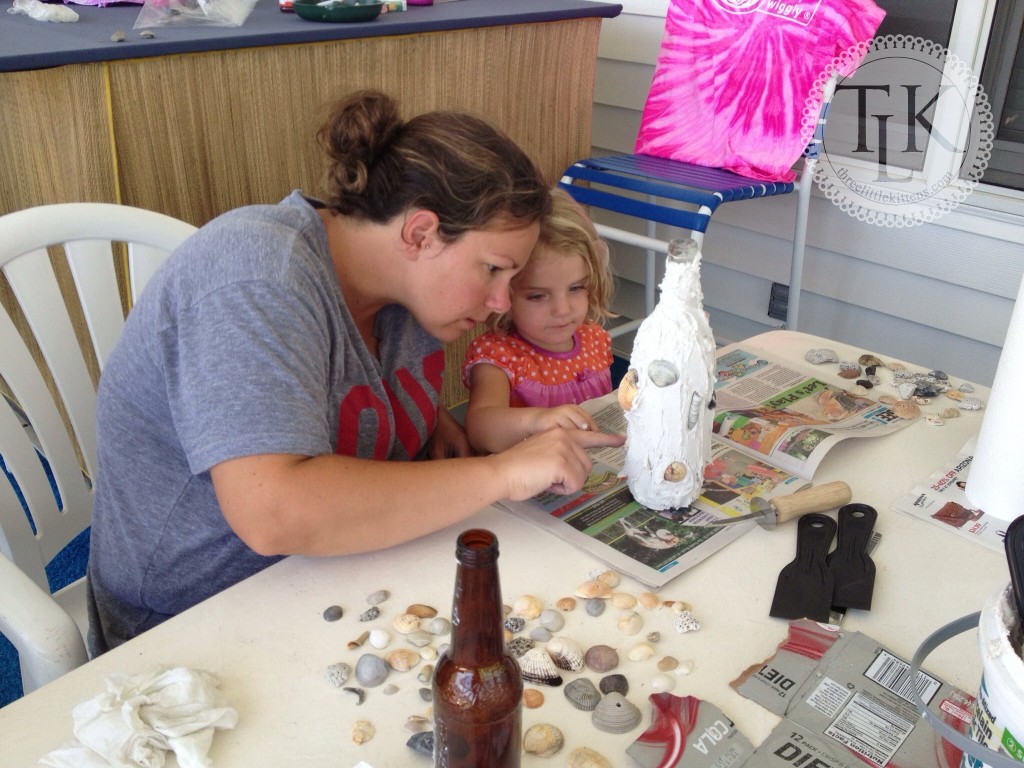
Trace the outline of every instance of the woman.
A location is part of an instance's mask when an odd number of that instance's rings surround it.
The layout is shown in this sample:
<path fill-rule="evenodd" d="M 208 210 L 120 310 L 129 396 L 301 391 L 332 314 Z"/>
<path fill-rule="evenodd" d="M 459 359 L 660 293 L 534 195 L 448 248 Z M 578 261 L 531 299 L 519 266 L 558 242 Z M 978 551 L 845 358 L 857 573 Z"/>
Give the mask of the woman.
<path fill-rule="evenodd" d="M 586 479 L 591 465 L 585 448 L 621 444 L 621 437 L 553 428 L 492 457 L 470 457 L 465 435 L 438 403 L 444 361 L 442 344 L 509 306 L 509 282 L 525 266 L 550 203 L 549 187 L 530 159 L 505 135 L 472 116 L 438 111 L 402 121 L 395 100 L 378 92 L 359 92 L 343 99 L 318 134 L 331 161 L 327 197 L 319 203 L 294 192 L 278 205 L 240 208 L 211 221 L 172 254 L 144 292 L 103 372 L 97 405 L 99 462 L 89 567 L 91 650 L 95 654 L 117 645 L 289 554 L 336 555 L 388 547 L 450 525 L 501 498 L 524 499 L 546 489 L 575 493 Z"/>

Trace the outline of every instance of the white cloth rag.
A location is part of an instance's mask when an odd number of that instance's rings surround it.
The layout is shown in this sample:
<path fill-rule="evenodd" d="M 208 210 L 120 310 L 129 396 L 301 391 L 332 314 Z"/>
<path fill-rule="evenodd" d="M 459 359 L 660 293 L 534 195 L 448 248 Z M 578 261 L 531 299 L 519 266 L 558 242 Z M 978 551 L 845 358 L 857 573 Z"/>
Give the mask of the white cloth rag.
<path fill-rule="evenodd" d="M 44 4 L 38 0 L 14 0 L 13 6 L 7 9 L 8 13 L 15 14 L 25 14 L 36 20 L 55 22 L 77 22 L 79 18 L 78 14 L 69 8 Z"/>
<path fill-rule="evenodd" d="M 106 692 L 76 706 L 73 711 L 73 731 L 79 743 L 56 750 L 41 758 L 38 765 L 53 768 L 160 768 L 164 765 L 167 751 L 174 751 L 180 768 L 208 768 L 213 764 L 207 757 L 216 728 L 233 728 L 238 720 L 236 710 L 228 706 L 219 688 L 219 679 L 209 672 L 178 667 L 134 675 L 114 674 L 105 681 Z"/>

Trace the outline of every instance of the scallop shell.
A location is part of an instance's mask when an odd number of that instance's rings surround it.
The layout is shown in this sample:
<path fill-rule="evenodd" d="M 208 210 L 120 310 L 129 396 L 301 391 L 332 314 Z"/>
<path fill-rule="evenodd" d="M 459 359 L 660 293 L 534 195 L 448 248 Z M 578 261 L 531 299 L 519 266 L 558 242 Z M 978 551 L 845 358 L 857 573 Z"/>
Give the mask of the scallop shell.
<path fill-rule="evenodd" d="M 602 697 L 600 692 L 590 679 L 581 677 L 573 680 L 565 686 L 564 693 L 568 701 L 577 709 L 584 711 L 593 711 Z"/>
<path fill-rule="evenodd" d="M 572 639 L 561 637 L 556 637 L 548 641 L 545 647 L 546 652 L 550 655 L 556 666 L 564 670 L 576 672 L 581 670 L 585 667 L 584 653 L 581 647 Z"/>
<path fill-rule="evenodd" d="M 603 676 L 599 682 L 599 688 L 602 693 L 606 693 L 616 692 L 624 696 L 628 693 L 629 685 L 627 678 L 623 675 L 618 673 L 615 673 Z"/>
<path fill-rule="evenodd" d="M 516 599 L 512 606 L 513 613 L 523 617 L 525 619 L 529 620 L 537 618 L 540 614 L 544 607 L 543 602 L 538 598 L 532 595 L 523 595 Z"/>
<path fill-rule="evenodd" d="M 619 734 L 629 732 L 638 726 L 642 718 L 642 714 L 639 708 L 630 702 L 623 696 L 615 691 L 605 695 L 596 706 L 592 714 L 592 722 L 595 727 L 605 732 Z"/>
<path fill-rule="evenodd" d="M 643 627 L 644 621 L 643 617 L 635 611 L 629 611 L 618 618 L 617 625 L 619 630 L 625 634 L 630 636 L 638 634 Z"/>
<path fill-rule="evenodd" d="M 648 591 L 638 594 L 638 601 L 640 605 L 646 609 L 651 610 L 657 607 L 661 603 L 659 598 L 655 593 Z"/>
<path fill-rule="evenodd" d="M 407 634 L 414 630 L 419 628 L 420 622 L 420 618 L 413 613 L 406 613 L 397 615 L 392 622 L 394 629 L 401 634 Z"/>
<path fill-rule="evenodd" d="M 679 380 L 679 371 L 676 365 L 669 361 L 657 359 L 651 362 L 648 367 L 648 378 L 659 388 L 670 386 Z"/>
<path fill-rule="evenodd" d="M 382 589 L 374 592 L 367 596 L 366 601 L 370 606 L 376 606 L 387 600 L 390 596 L 389 591 Z"/>
<path fill-rule="evenodd" d="M 389 652 L 384 656 L 385 660 L 390 667 L 397 671 L 404 672 L 409 670 L 421 661 L 419 653 L 411 649 L 405 648 L 400 648 Z"/>
<path fill-rule="evenodd" d="M 426 629 L 433 635 L 438 636 L 446 634 L 451 631 L 451 623 L 447 618 L 441 617 L 436 617 L 431 619 Z"/>
<path fill-rule="evenodd" d="M 565 620 L 561 612 L 552 608 L 547 608 L 542 611 L 538 617 L 539 624 L 546 629 L 552 632 L 560 631 L 564 626 Z"/>
<path fill-rule="evenodd" d="M 525 688 L 523 694 L 523 706 L 529 709 L 536 709 L 543 705 L 545 696 L 541 691 L 531 688 Z"/>
<path fill-rule="evenodd" d="M 620 405 L 625 412 L 630 410 L 638 392 L 638 372 L 634 369 L 629 369 L 620 382 L 617 394 L 618 400 Z"/>
<path fill-rule="evenodd" d="M 599 753 L 587 747 L 580 747 L 571 752 L 568 759 L 567 768 L 613 768 L 611 763 Z"/>
<path fill-rule="evenodd" d="M 391 634 L 386 630 L 379 628 L 375 628 L 369 631 L 368 641 L 374 648 L 383 649 L 387 647 L 391 641 Z"/>
<path fill-rule="evenodd" d="M 575 592 L 576 596 L 584 599 L 601 598 L 609 598 L 612 593 L 612 587 L 602 582 L 595 580 L 588 580 L 580 585 Z"/>
<path fill-rule="evenodd" d="M 366 742 L 373 738 L 375 734 L 375 728 L 371 722 L 366 720 L 358 720 L 353 724 L 352 733 L 352 739 L 354 743 L 361 744 Z"/>
<path fill-rule="evenodd" d="M 601 673 L 608 672 L 618 666 L 619 660 L 619 656 L 617 651 L 609 646 L 602 644 L 591 646 L 585 653 L 584 658 L 586 666 L 596 672 Z"/>
<path fill-rule="evenodd" d="M 637 600 L 635 596 L 626 592 L 614 592 L 609 599 L 613 607 L 623 610 L 632 609 L 637 604 Z"/>
<path fill-rule="evenodd" d="M 918 417 L 921 413 L 920 407 L 915 403 L 909 400 L 897 400 L 891 407 L 892 411 L 901 418 L 908 419 L 913 419 Z"/>
<path fill-rule="evenodd" d="M 542 648 L 535 647 L 527 651 L 517 659 L 524 681 L 536 684 L 556 687 L 561 685 L 563 681 L 550 655 Z"/>
<path fill-rule="evenodd" d="M 592 572 L 588 575 L 588 579 L 604 584 L 613 589 L 620 585 L 621 580 L 621 576 L 617 571 L 610 569 L 605 569 Z"/>
<path fill-rule="evenodd" d="M 668 482 L 680 482 L 686 478 L 687 474 L 687 469 L 685 463 L 680 461 L 674 461 L 669 464 L 664 471 L 663 476 L 664 480 Z"/>
<path fill-rule="evenodd" d="M 376 687 L 383 683 L 389 674 L 390 668 L 385 660 L 373 654 L 367 653 L 360 656 L 355 666 L 355 675 L 360 684 L 368 688 Z"/>
<path fill-rule="evenodd" d="M 523 737 L 523 752 L 545 758 L 554 757 L 564 746 L 564 736 L 560 729 L 549 723 L 539 723 L 528 728 Z"/>
<path fill-rule="evenodd" d="M 655 652 L 654 648 L 649 643 L 641 642 L 633 646 L 627 653 L 627 657 L 632 661 L 645 661 L 653 656 Z"/>
<path fill-rule="evenodd" d="M 427 605 L 417 603 L 407 606 L 406 613 L 417 617 L 418 618 L 432 618 L 438 615 L 438 611 L 434 608 Z"/>
<path fill-rule="evenodd" d="M 565 612 L 570 612 L 574 610 L 577 602 L 574 597 L 562 597 L 555 603 L 555 607 L 559 610 Z"/>

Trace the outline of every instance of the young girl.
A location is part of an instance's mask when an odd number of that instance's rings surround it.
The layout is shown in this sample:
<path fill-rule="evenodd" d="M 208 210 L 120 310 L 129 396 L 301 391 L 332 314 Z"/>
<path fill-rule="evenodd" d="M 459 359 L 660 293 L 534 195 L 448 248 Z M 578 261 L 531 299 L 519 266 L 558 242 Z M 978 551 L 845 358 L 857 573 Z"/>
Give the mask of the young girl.
<path fill-rule="evenodd" d="M 502 451 L 529 436 L 557 426 L 575 429 L 598 429 L 592 418 L 578 403 L 611 392 L 611 339 L 600 323 L 608 317 L 612 285 L 607 246 L 582 208 L 562 189 L 554 189 L 552 213 L 542 221 L 539 240 L 525 268 L 512 280 L 511 309 L 490 319 L 493 330 L 472 340 L 462 373 L 471 393 L 465 422 L 470 443 L 476 450 L 490 452 Z"/>

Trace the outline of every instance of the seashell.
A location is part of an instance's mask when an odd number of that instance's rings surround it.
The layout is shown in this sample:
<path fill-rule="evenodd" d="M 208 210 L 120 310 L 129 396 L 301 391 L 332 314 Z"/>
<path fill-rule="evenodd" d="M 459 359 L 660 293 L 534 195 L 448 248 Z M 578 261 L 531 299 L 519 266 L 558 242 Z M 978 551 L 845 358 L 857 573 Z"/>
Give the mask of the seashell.
<path fill-rule="evenodd" d="M 380 609 L 376 606 L 372 606 L 359 615 L 359 622 L 366 622 L 376 620 L 380 615 Z"/>
<path fill-rule="evenodd" d="M 653 644 L 661 641 L 661 636 L 660 632 L 655 630 L 656 631 L 649 632 L 646 637 L 647 642 Z"/>
<path fill-rule="evenodd" d="M 645 642 L 641 642 L 633 646 L 627 653 L 627 658 L 632 661 L 645 661 L 653 656 L 655 652 L 653 646 Z"/>
<path fill-rule="evenodd" d="M 421 661 L 419 653 L 407 648 L 400 648 L 392 651 L 385 655 L 385 660 L 390 667 L 397 671 L 404 672 L 409 670 Z"/>
<path fill-rule="evenodd" d="M 597 617 L 603 614 L 606 608 L 606 601 L 601 598 L 591 598 L 586 600 L 585 605 L 585 610 L 587 614 L 593 617 Z"/>
<path fill-rule="evenodd" d="M 627 610 L 632 608 L 637 604 L 637 600 L 635 596 L 626 592 L 614 592 L 609 599 L 609 601 L 613 607 L 623 610 Z"/>
<path fill-rule="evenodd" d="M 535 647 L 527 651 L 517 659 L 524 681 L 536 684 L 556 687 L 561 685 L 563 681 L 551 657 L 544 649 Z"/>
<path fill-rule="evenodd" d="M 529 637 L 537 642 L 546 642 L 552 638 L 552 632 L 546 628 L 541 626 L 539 626 L 532 629 L 529 634 Z"/>
<path fill-rule="evenodd" d="M 354 650 L 366 643 L 369 638 L 370 632 L 368 631 L 364 631 L 354 640 L 348 642 L 346 647 L 350 650 Z"/>
<path fill-rule="evenodd" d="M 388 684 L 382 689 L 382 693 L 386 695 L 392 695 L 396 693 L 400 690 L 398 686 L 394 684 Z"/>
<path fill-rule="evenodd" d="M 858 359 L 858 364 L 865 366 L 870 366 L 885 367 L 885 363 L 875 355 L 869 354 L 863 354 Z"/>
<path fill-rule="evenodd" d="M 543 602 L 537 597 L 530 595 L 523 595 L 516 599 L 512 606 L 514 614 L 521 616 L 528 621 L 537 618 L 540 614 L 544 607 Z"/>
<path fill-rule="evenodd" d="M 419 651 L 420 657 L 425 660 L 434 660 L 438 658 L 438 653 L 436 649 L 432 646 L 423 646 Z"/>
<path fill-rule="evenodd" d="M 333 622 L 342 618 L 343 612 L 342 607 L 335 605 L 327 607 L 323 613 L 323 618 L 329 622 Z"/>
<path fill-rule="evenodd" d="M 638 393 L 638 372 L 634 369 L 629 369 L 620 382 L 617 394 L 618 401 L 623 411 L 629 411 Z"/>
<path fill-rule="evenodd" d="M 505 619 L 503 627 L 513 634 L 522 631 L 525 627 L 526 622 L 521 616 L 512 615 Z"/>
<path fill-rule="evenodd" d="M 958 388 L 958 391 L 962 393 L 972 393 L 975 391 L 974 386 L 967 382 L 963 382 Z"/>
<path fill-rule="evenodd" d="M 638 601 L 640 605 L 646 609 L 651 610 L 659 605 L 660 601 L 657 595 L 650 591 L 646 591 L 638 594 Z"/>
<path fill-rule="evenodd" d="M 661 658 L 657 663 L 657 670 L 664 672 L 674 671 L 679 665 L 679 661 L 675 657 L 667 655 Z"/>
<path fill-rule="evenodd" d="M 532 709 L 538 708 L 544 704 L 544 694 L 539 690 L 531 688 L 525 688 L 523 694 L 523 704 L 525 708 Z"/>
<path fill-rule="evenodd" d="M 575 592 L 575 596 L 585 599 L 600 598 L 605 599 L 610 597 L 612 593 L 612 587 L 602 582 L 595 580 L 589 580 L 580 585 Z"/>
<path fill-rule="evenodd" d="M 970 411 L 981 410 L 984 406 L 983 401 L 975 397 L 965 397 L 960 400 L 959 405 L 960 409 Z"/>
<path fill-rule="evenodd" d="M 805 354 L 805 360 L 813 364 L 818 365 L 826 363 L 837 363 L 839 360 L 839 356 L 834 350 L 825 348 L 809 349 Z"/>
<path fill-rule="evenodd" d="M 428 684 L 431 682 L 434 670 L 434 666 L 428 664 L 423 666 L 417 674 L 417 679 L 424 684 Z"/>
<path fill-rule="evenodd" d="M 447 618 L 441 617 L 435 617 L 428 623 L 427 630 L 433 635 L 438 636 L 446 634 L 451 631 L 451 623 Z"/>
<path fill-rule="evenodd" d="M 878 397 L 878 401 L 891 406 L 896 402 L 898 398 L 890 394 L 884 394 Z"/>
<path fill-rule="evenodd" d="M 680 461 L 674 461 L 669 464 L 664 471 L 663 476 L 664 480 L 668 482 L 680 482 L 686 478 L 687 474 L 687 469 L 685 463 Z"/>
<path fill-rule="evenodd" d="M 556 601 L 555 606 L 557 609 L 565 612 L 570 612 L 574 610 L 576 606 L 576 599 L 573 597 L 563 597 Z"/>
<path fill-rule="evenodd" d="M 577 672 L 583 669 L 585 665 L 583 649 L 572 639 L 561 637 L 556 637 L 547 642 L 545 649 L 557 667 L 569 671 Z"/>
<path fill-rule="evenodd" d="M 940 412 L 939 417 L 947 420 L 950 419 L 959 418 L 961 413 L 959 409 L 954 407 L 949 407 Z"/>
<path fill-rule="evenodd" d="M 602 693 L 606 693 L 616 692 L 624 696 L 628 693 L 629 685 L 627 678 L 623 675 L 618 673 L 603 676 L 599 682 L 599 688 Z"/>
<path fill-rule="evenodd" d="M 395 630 L 401 634 L 405 635 L 420 627 L 420 618 L 414 614 L 408 613 L 398 614 L 393 620 L 392 624 Z"/>
<path fill-rule="evenodd" d="M 906 370 L 906 366 L 902 363 L 894 361 L 887 364 L 885 367 L 892 371 L 902 371 Z"/>
<path fill-rule="evenodd" d="M 406 613 L 417 617 L 418 618 L 432 618 L 437 616 L 438 612 L 435 608 L 423 604 L 415 603 L 407 607 Z"/>
<path fill-rule="evenodd" d="M 926 423 L 932 426 L 942 426 L 946 423 L 939 415 L 935 414 L 926 414 L 925 419 Z"/>
<path fill-rule="evenodd" d="M 425 702 L 431 702 L 433 699 L 433 693 L 431 687 L 422 687 L 418 689 L 418 693 L 421 699 Z"/>
<path fill-rule="evenodd" d="M 506 649 L 515 657 L 520 657 L 535 646 L 535 641 L 531 638 L 519 636 L 513 638 L 506 643 Z"/>
<path fill-rule="evenodd" d="M 910 381 L 906 382 L 902 382 L 897 385 L 897 389 L 900 399 L 910 399 L 915 394 L 917 387 L 917 383 Z"/>
<path fill-rule="evenodd" d="M 641 710 L 626 699 L 623 695 L 616 692 L 612 692 L 605 695 L 593 710 L 592 717 L 592 722 L 595 727 L 605 732 L 619 734 L 629 732 L 638 726 L 642 718 Z"/>
<path fill-rule="evenodd" d="M 590 679 L 581 677 L 573 680 L 565 686 L 564 693 L 568 701 L 577 709 L 584 711 L 593 711 L 603 696 Z"/>
<path fill-rule="evenodd" d="M 635 611 L 630 611 L 619 617 L 617 624 L 620 631 L 629 636 L 635 635 L 639 633 L 643 627 L 644 621 L 643 617 Z"/>
<path fill-rule="evenodd" d="M 964 392 L 960 390 L 951 390 L 944 393 L 947 397 L 956 401 L 961 401 L 965 396 Z"/>
<path fill-rule="evenodd" d="M 651 689 L 656 693 L 670 692 L 676 687 L 676 678 L 663 672 L 658 672 L 651 677 Z"/>
<path fill-rule="evenodd" d="M 424 731 L 426 732 L 417 733 L 410 737 L 406 744 L 410 748 L 416 752 L 432 757 L 434 750 L 434 731 Z"/>
<path fill-rule="evenodd" d="M 352 739 L 354 743 L 361 744 L 366 742 L 373 738 L 375 734 L 375 728 L 371 722 L 366 720 L 358 720 L 353 724 L 352 733 Z"/>
<path fill-rule="evenodd" d="M 676 365 L 669 361 L 657 359 L 649 364 L 647 373 L 649 378 L 657 387 L 661 388 L 669 386 L 675 383 L 679 380 L 679 371 Z"/>
<path fill-rule="evenodd" d="M 387 647 L 391 641 L 391 636 L 389 632 L 383 629 L 375 628 L 369 631 L 369 642 L 374 648 L 383 649 Z"/>
<path fill-rule="evenodd" d="M 328 682 L 335 687 L 341 687 L 348 679 L 352 672 L 351 667 L 347 664 L 339 662 L 328 666 L 325 672 L 325 677 Z"/>
<path fill-rule="evenodd" d="M 700 622 L 688 611 L 683 611 L 675 618 L 673 625 L 677 632 L 684 633 L 691 631 L 699 630 L 701 626 Z"/>
<path fill-rule="evenodd" d="M 428 718 L 418 715 L 410 715 L 407 719 L 405 725 L 405 729 L 415 733 L 419 733 L 428 730 L 430 727 L 430 722 Z"/>
<path fill-rule="evenodd" d="M 561 630 L 564 626 L 565 620 L 561 612 L 555 609 L 547 608 L 542 611 L 538 617 L 538 621 L 540 625 L 551 632 L 556 632 Z"/>
<path fill-rule="evenodd" d="M 858 378 L 861 374 L 859 368 L 842 368 L 837 375 L 845 379 L 854 379 Z"/>
<path fill-rule="evenodd" d="M 357 661 L 355 668 L 355 675 L 360 684 L 368 688 L 379 686 L 386 680 L 390 670 L 388 663 L 383 659 L 373 654 L 365 653 Z"/>
<path fill-rule="evenodd" d="M 921 415 L 920 407 L 915 403 L 909 400 L 899 400 L 890 407 L 893 413 L 900 417 L 908 420 L 916 418 Z"/>
<path fill-rule="evenodd" d="M 560 729 L 553 725 L 545 723 L 539 723 L 528 728 L 523 737 L 523 752 L 545 758 L 550 758 L 557 754 L 564 746 L 564 737 Z"/>
<path fill-rule="evenodd" d="M 361 705 L 365 699 L 365 692 L 362 688 L 352 687 L 346 687 L 341 690 L 346 693 L 354 697 L 356 701 L 355 704 L 357 706 Z"/>
<path fill-rule="evenodd" d="M 433 635 L 423 629 L 415 629 L 407 634 L 405 638 L 407 642 L 416 647 L 421 648 L 430 644 L 433 639 Z"/>
<path fill-rule="evenodd" d="M 932 398 L 915 395 L 910 398 L 914 402 L 919 405 L 928 405 L 932 402 Z"/>
<path fill-rule="evenodd" d="M 596 581 L 613 589 L 618 587 L 621 581 L 621 576 L 617 571 L 610 569 L 592 571 L 588 576 L 588 580 Z"/>
<path fill-rule="evenodd" d="M 619 662 L 619 656 L 616 650 L 607 645 L 601 644 L 590 647 L 584 654 L 585 665 L 592 670 L 599 673 L 608 672 L 617 667 Z"/>
<path fill-rule="evenodd" d="M 389 591 L 382 589 L 374 592 L 367 596 L 366 601 L 370 606 L 376 606 L 387 600 L 390 596 Z"/>
<path fill-rule="evenodd" d="M 436 650 L 439 655 L 444 653 L 448 650 L 449 644 L 447 643 L 441 643 Z"/>
<path fill-rule="evenodd" d="M 586 747 L 581 747 L 574 750 L 570 753 L 567 764 L 567 768 L 612 768 L 612 764 L 598 752 Z"/>
<path fill-rule="evenodd" d="M 681 613 L 685 611 L 691 611 L 692 607 L 690 604 L 684 601 L 666 601 L 666 607 L 668 607 L 675 613 Z"/>
<path fill-rule="evenodd" d="M 684 676 L 690 674 L 694 668 L 694 662 L 691 660 L 685 660 L 680 662 L 674 673 L 678 676 Z"/>

